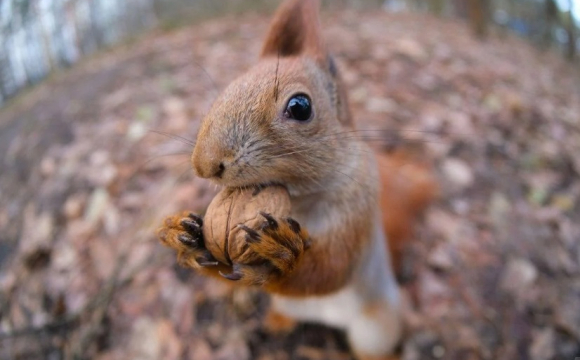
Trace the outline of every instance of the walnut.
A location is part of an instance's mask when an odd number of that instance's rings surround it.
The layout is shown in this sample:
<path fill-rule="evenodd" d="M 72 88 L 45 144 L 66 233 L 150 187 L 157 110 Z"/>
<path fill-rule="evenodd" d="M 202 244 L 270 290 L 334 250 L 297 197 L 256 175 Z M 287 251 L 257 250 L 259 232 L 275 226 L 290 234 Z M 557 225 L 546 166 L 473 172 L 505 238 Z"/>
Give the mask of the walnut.
<path fill-rule="evenodd" d="M 253 229 L 258 229 L 264 218 L 258 213 L 261 211 L 270 214 L 275 217 L 288 217 L 291 207 L 289 194 L 283 186 L 269 186 L 261 189 L 252 188 L 238 189 L 226 188 L 216 195 L 210 204 L 204 217 L 203 233 L 206 247 L 218 261 L 227 264 L 234 262 L 242 262 L 247 263 L 257 259 L 252 259 L 253 254 L 247 251 L 246 232 L 239 228 L 237 224 L 243 224 Z"/>

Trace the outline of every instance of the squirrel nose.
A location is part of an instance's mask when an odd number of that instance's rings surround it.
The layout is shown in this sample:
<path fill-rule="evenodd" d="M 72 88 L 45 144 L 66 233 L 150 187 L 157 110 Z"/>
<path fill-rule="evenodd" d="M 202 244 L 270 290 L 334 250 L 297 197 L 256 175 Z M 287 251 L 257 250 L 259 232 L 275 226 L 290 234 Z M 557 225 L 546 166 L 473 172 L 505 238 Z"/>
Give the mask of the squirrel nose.
<path fill-rule="evenodd" d="M 219 161 L 212 161 L 213 159 L 208 160 L 210 161 L 193 161 L 194 168 L 198 176 L 205 178 L 221 178 L 225 170 L 225 166 L 223 162 Z"/>
<path fill-rule="evenodd" d="M 227 168 L 231 167 L 233 158 L 235 154 L 233 149 L 229 146 L 227 141 L 222 140 L 219 136 L 221 134 L 213 135 L 210 133 L 211 127 L 202 127 L 191 156 L 191 162 L 196 175 L 202 178 L 209 179 L 223 179 L 226 174 Z"/>
<path fill-rule="evenodd" d="M 195 172 L 199 177 L 208 179 L 215 178 L 221 179 L 226 169 L 226 162 L 228 155 L 222 148 L 206 142 L 198 141 L 191 156 L 191 162 Z"/>

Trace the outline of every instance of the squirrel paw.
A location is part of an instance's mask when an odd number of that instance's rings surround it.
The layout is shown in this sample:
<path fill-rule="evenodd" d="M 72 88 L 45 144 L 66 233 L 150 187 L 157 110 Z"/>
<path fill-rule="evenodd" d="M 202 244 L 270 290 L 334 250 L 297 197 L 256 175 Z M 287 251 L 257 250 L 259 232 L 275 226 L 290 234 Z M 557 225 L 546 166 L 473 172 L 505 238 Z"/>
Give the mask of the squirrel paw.
<path fill-rule="evenodd" d="M 238 281 L 245 285 L 252 286 L 261 286 L 279 280 L 292 273 L 301 259 L 303 254 L 310 246 L 310 239 L 307 231 L 301 227 L 297 221 L 291 218 L 284 218 L 278 219 L 268 213 L 259 212 L 265 220 L 254 229 L 242 224 L 238 225 L 246 233 L 245 237 L 248 245 L 248 251 L 233 264 L 232 272 L 227 274 L 219 272 L 224 278 L 234 281 Z"/>
<path fill-rule="evenodd" d="M 180 214 L 168 217 L 165 220 L 162 227 L 157 230 L 157 235 L 163 244 L 176 250 L 177 254 L 178 263 L 184 266 L 196 268 L 218 266 L 218 262 L 205 247 L 203 234 L 202 230 L 203 222 L 202 218 L 190 212 L 185 212 Z"/>

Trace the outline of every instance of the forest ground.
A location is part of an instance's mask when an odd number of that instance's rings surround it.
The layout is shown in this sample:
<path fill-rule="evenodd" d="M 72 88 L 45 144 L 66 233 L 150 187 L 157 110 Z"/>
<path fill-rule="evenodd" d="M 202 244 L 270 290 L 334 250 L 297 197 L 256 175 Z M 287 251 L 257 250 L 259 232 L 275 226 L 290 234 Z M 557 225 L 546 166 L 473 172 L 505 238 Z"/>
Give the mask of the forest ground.
<path fill-rule="evenodd" d="M 126 359 L 352 359 L 342 332 L 306 323 L 288 336 L 273 336 L 264 331 L 260 322 L 269 301 L 257 290 L 233 289 L 176 266 L 174 253 L 160 245 L 153 234 L 164 216 L 184 209 L 202 212 L 217 189 L 192 175 L 189 163 L 190 144 L 179 137 L 194 139 L 200 120 L 219 91 L 255 62 L 268 19 L 260 15 L 218 19 L 176 31 L 146 35 L 138 42 L 103 53 L 41 84 L 0 110 L 0 359 L 91 358 L 101 360 Z M 408 146 L 434 165 L 443 194 L 429 210 L 405 256 L 402 284 L 406 307 L 407 336 L 401 350 L 402 359 L 574 359 L 580 352 L 580 72 L 553 52 L 541 52 L 519 38 L 497 32 L 484 42 L 474 39 L 462 22 L 423 15 L 339 12 L 323 16 L 324 33 L 348 84 L 353 111 L 360 129 L 375 129 L 364 136 L 378 149 Z"/>

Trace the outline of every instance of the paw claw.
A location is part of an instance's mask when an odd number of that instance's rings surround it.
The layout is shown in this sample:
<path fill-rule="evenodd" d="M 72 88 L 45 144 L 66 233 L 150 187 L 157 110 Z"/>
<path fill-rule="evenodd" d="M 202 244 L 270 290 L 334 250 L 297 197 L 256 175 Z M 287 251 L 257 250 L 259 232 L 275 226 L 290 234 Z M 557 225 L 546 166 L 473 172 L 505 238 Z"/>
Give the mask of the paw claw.
<path fill-rule="evenodd" d="M 199 228 L 201 228 L 203 225 L 203 221 L 202 217 L 199 216 L 193 213 L 189 213 L 188 216 L 188 217 L 194 221 Z"/>
<path fill-rule="evenodd" d="M 246 232 L 246 240 L 249 242 L 256 243 L 260 241 L 260 236 L 258 232 L 254 230 L 243 224 L 239 224 L 238 227 Z"/>
<path fill-rule="evenodd" d="M 242 278 L 242 274 L 238 272 L 237 273 L 235 269 L 232 273 L 228 274 L 224 274 L 223 272 L 219 271 L 219 274 L 223 277 L 229 280 L 233 281 L 237 281 L 241 279 Z"/>
<path fill-rule="evenodd" d="M 197 237 L 201 236 L 201 228 L 199 224 L 194 220 L 190 219 L 182 219 L 180 223 L 183 228 L 189 233 Z"/>
<path fill-rule="evenodd" d="M 218 264 L 219 263 L 213 256 L 210 252 L 206 250 L 194 259 L 199 264 L 203 266 L 213 266 Z"/>
<path fill-rule="evenodd" d="M 185 245 L 192 248 L 197 248 L 199 245 L 198 241 L 189 235 L 187 234 L 180 234 L 177 239 Z"/>
<path fill-rule="evenodd" d="M 303 253 L 311 244 L 307 231 L 294 219 L 283 217 L 279 218 L 265 212 L 258 212 L 258 224 L 246 225 L 242 223 L 236 225 L 237 229 L 243 232 L 246 240 L 244 256 L 233 261 L 233 267 L 226 270 L 222 267 L 214 268 L 220 276 L 231 281 L 239 281 L 242 285 L 255 286 L 263 286 L 269 283 L 276 283 L 292 273 L 299 264 Z M 213 259 L 202 257 L 196 259 L 199 266 L 213 266 L 218 263 Z M 199 238 L 202 243 L 204 238 Z"/>
<path fill-rule="evenodd" d="M 264 224 L 264 228 L 267 227 L 272 230 L 276 230 L 278 228 L 278 224 L 274 217 L 268 213 L 267 213 L 260 211 L 259 214 L 266 219 L 266 223 Z"/>
<path fill-rule="evenodd" d="M 300 234 L 301 228 L 300 224 L 295 220 L 292 218 L 288 217 L 287 219 L 286 217 L 286 221 L 290 227 L 292 231 L 296 234 Z"/>
<path fill-rule="evenodd" d="M 197 261 L 200 266 L 204 267 L 215 266 L 216 266 L 220 263 L 217 261 Z"/>

